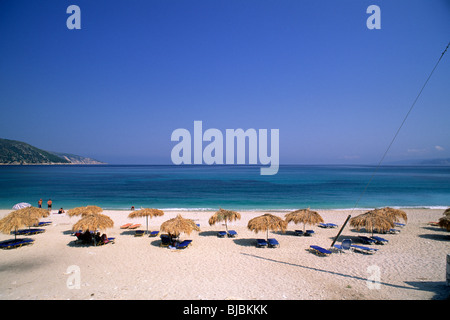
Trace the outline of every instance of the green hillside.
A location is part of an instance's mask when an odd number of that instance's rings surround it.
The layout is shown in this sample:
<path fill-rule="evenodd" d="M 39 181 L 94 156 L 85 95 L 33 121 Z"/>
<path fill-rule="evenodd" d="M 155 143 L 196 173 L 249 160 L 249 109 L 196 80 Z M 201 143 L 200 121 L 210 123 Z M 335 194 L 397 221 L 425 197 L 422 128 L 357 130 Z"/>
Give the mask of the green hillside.
<path fill-rule="evenodd" d="M 0 164 L 100 164 L 103 163 L 93 159 L 67 154 L 57 154 L 40 149 L 21 141 L 2 139 L 0 137 Z"/>

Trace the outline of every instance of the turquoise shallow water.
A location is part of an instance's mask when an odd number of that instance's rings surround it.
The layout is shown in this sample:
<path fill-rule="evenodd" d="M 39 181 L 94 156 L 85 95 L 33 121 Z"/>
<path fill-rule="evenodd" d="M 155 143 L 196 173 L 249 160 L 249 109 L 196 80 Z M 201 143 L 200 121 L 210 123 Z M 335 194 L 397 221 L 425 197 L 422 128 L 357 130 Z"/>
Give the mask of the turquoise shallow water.
<path fill-rule="evenodd" d="M 358 202 L 361 195 L 375 170 L 374 166 L 281 166 L 277 175 L 269 176 L 261 176 L 259 166 L 177 166 L 147 165 L 143 166 L 127 165 L 81 166 L 70 165 L 68 166 L 0 166 L 0 209 L 9 209 L 18 202 L 28 202 L 35 206 L 41 197 L 45 202 L 50 198 L 54 201 L 53 208 L 68 208 L 84 205 L 95 204 L 107 209 L 128 209 L 133 205 L 137 208 L 142 207 L 193 209 L 216 209 L 220 207 L 231 209 L 249 210 L 268 209 L 295 209 L 307 207 L 318 209 L 368 208 L 385 206 L 404 207 L 433 207 L 442 208 L 450 206 L 450 167 L 398 166 L 381 166 L 366 191 Z"/>

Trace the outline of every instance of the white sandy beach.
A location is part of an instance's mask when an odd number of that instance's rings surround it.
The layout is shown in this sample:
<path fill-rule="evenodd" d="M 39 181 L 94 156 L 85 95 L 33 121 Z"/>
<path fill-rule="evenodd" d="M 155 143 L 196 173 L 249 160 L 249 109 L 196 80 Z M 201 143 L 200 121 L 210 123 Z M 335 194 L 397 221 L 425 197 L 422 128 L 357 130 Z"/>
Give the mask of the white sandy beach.
<path fill-rule="evenodd" d="M 130 222 L 143 224 L 140 229 L 145 229 L 145 218 L 127 219 L 129 211 L 104 211 L 115 223 L 114 228 L 105 231 L 109 237 L 115 237 L 115 243 L 97 247 L 73 244 L 77 237 L 71 236 L 71 227 L 79 218 L 56 214 L 55 209 L 50 216 L 41 221 L 52 221 L 44 233 L 31 236 L 35 241 L 34 245 L 0 251 L 0 299 L 6 300 L 19 299 L 211 299 L 279 300 L 288 299 L 342 299 L 346 300 L 363 299 L 446 299 L 450 294 L 450 287 L 446 286 L 446 255 L 450 253 L 450 233 L 440 228 L 427 225 L 428 221 L 436 221 L 442 216 L 443 210 L 419 209 L 406 209 L 409 221 L 399 234 L 387 234 L 381 236 L 389 240 L 388 245 L 372 246 L 380 250 L 372 256 L 358 253 L 336 253 L 322 258 L 306 250 L 313 244 L 328 248 L 339 229 L 324 229 L 314 226 L 316 234 L 311 237 L 297 237 L 291 232 L 304 226 L 289 224 L 287 233 L 270 232 L 269 236 L 278 239 L 280 248 L 255 248 L 255 238 L 265 238 L 265 233 L 256 234 L 246 228 L 248 220 L 266 212 L 242 212 L 242 219 L 228 225 L 239 233 L 237 238 L 217 238 L 216 232 L 224 229 L 222 225 L 209 226 L 207 221 L 213 212 L 186 212 L 169 211 L 163 216 L 149 220 L 149 230 L 159 230 L 161 223 L 181 213 L 183 217 L 193 219 L 200 224 L 201 232 L 195 232 L 188 236 L 182 234 L 181 239 L 193 239 L 192 245 L 184 250 L 176 250 L 160 247 L 160 238 L 134 237 L 133 232 L 120 229 L 121 225 Z M 342 225 L 350 211 L 318 210 L 326 222 Z M 69 288 L 67 282 L 73 274 L 69 273 L 71 265 L 80 268 L 80 288 Z M 359 233 L 347 225 L 340 238 L 355 239 Z M 379 270 L 380 288 L 373 288 L 368 280 L 375 275 L 375 270 Z M 12 235 L 0 234 L 0 241 L 11 239 Z M 8 214 L 11 210 L 0 210 L 0 218 Z M 285 212 L 274 212 L 284 218 Z M 358 215 L 363 211 L 354 211 L 352 216 Z"/>

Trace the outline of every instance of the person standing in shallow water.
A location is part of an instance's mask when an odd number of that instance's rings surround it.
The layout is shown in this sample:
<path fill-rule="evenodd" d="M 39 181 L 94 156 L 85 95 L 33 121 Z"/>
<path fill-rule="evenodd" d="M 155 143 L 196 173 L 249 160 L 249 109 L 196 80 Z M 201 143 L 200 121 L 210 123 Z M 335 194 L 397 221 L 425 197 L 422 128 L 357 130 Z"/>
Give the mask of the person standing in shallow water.
<path fill-rule="evenodd" d="M 42 208 L 42 200 L 41 198 L 38 202 L 38 208 Z"/>
<path fill-rule="evenodd" d="M 47 202 L 48 207 L 48 211 L 51 211 L 52 207 L 52 201 L 50 198 Z"/>

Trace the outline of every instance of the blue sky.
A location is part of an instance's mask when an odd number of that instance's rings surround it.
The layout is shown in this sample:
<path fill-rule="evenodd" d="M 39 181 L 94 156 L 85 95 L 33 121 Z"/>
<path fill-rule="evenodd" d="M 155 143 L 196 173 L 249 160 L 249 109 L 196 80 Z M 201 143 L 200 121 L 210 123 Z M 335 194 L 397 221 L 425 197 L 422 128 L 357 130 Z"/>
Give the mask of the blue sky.
<path fill-rule="evenodd" d="M 58 0 L 35 1 L 5 0 L 0 3 L 0 137 L 23 141 L 46 150 L 74 153 L 117 164 L 171 164 L 170 154 L 175 143 L 169 140 L 174 129 L 183 128 L 193 131 L 193 121 L 202 120 L 204 129 L 280 129 L 280 164 L 371 164 L 379 161 L 427 77 L 450 39 L 450 0 L 397 1 L 361 0 L 318 1 L 218 0 L 199 1 L 183 0 L 110 1 Z M 444 57 L 392 147 L 385 161 L 450 157 L 450 51 Z M 81 30 L 68 30 L 66 8 L 73 3 L 81 8 Z M 381 8 L 381 30 L 368 30 L 366 8 L 373 3 Z"/>

